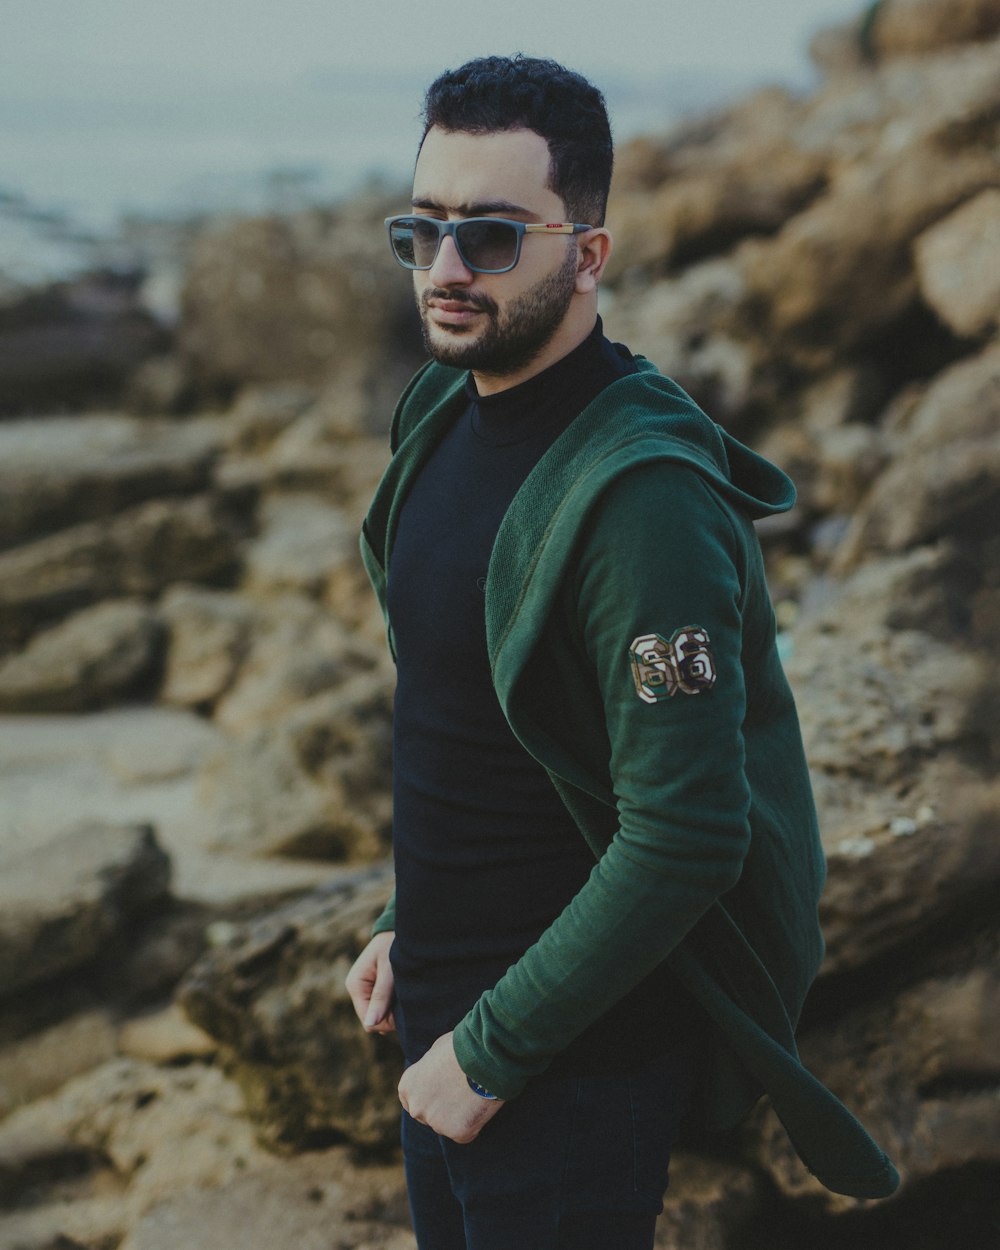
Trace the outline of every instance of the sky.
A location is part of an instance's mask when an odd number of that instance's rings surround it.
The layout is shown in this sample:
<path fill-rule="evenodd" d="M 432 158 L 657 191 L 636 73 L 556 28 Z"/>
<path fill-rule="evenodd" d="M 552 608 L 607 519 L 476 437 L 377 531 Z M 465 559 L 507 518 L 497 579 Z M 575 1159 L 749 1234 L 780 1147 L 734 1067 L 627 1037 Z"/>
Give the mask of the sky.
<path fill-rule="evenodd" d="M 383 0 L 379 3 L 345 3 L 339 0 L 71 0 L 0 0 L 6 58 L 26 76 L 155 73 L 171 67 L 181 79 L 206 75 L 272 84 L 294 70 L 322 66 L 371 72 L 413 69 L 429 72 L 485 52 L 549 54 L 584 71 L 655 72 L 665 67 L 709 65 L 739 70 L 749 65 L 779 73 L 802 62 L 807 34 L 816 27 L 854 15 L 863 6 L 856 0 L 609 0 L 448 0 Z"/>
<path fill-rule="evenodd" d="M 619 140 L 655 124 L 661 99 L 664 128 L 677 101 L 735 95 L 762 81 L 808 82 L 807 44 L 816 29 L 855 17 L 864 0 L 583 0 L 393 0 L 356 4 L 338 0 L 0 0 L 0 191 L 85 216 L 228 200 L 264 170 L 307 171 L 321 189 L 367 168 L 396 176 L 408 165 L 419 134 L 417 117 L 422 89 L 439 70 L 488 52 L 548 55 L 584 73 L 606 91 Z"/>
<path fill-rule="evenodd" d="M 6 54 L 28 70 L 115 72 L 127 64 L 133 70 L 173 68 L 179 71 L 271 80 L 293 66 L 321 65 L 370 70 L 434 69 L 489 51 L 553 55 L 582 69 L 655 70 L 666 64 L 743 66 L 749 63 L 778 70 L 802 58 L 805 31 L 859 12 L 858 0 L 630 0 L 622 2 L 519 0 L 421 0 L 382 0 L 376 4 L 339 4 L 333 0 L 2 0 Z"/>

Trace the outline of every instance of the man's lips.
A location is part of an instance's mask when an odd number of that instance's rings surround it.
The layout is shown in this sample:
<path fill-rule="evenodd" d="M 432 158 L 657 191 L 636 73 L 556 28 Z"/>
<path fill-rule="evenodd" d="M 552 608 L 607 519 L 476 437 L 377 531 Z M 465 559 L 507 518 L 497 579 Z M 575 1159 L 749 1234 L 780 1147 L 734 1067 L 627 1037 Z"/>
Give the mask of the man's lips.
<path fill-rule="evenodd" d="M 464 324 L 480 314 L 480 310 L 471 305 L 455 301 L 430 301 L 429 307 L 433 316 L 436 321 L 448 324 Z"/>
<path fill-rule="evenodd" d="M 452 298 L 445 294 L 428 292 L 424 297 L 423 302 L 426 311 L 437 324 L 457 326 L 467 325 L 476 317 L 490 311 L 484 302 Z"/>

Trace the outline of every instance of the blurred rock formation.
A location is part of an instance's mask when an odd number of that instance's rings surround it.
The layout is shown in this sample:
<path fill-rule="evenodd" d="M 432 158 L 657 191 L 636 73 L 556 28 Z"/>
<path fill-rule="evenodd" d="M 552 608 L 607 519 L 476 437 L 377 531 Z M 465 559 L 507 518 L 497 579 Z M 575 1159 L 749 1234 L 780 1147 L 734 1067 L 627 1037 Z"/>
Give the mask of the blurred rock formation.
<path fill-rule="evenodd" d="M 194 247 L 175 336 L 147 344 L 101 386 L 9 387 L 0 439 L 0 923 L 0 1247 L 153 1250 L 180 1243 L 219 1250 L 338 1244 L 413 1250 L 395 1146 L 397 1051 L 355 1028 L 342 980 L 389 888 L 389 720 L 393 677 L 353 536 L 388 455 L 384 437 L 392 402 L 420 353 L 409 286 L 388 255 L 379 222 L 391 205 L 368 195 L 334 210 L 215 226 Z M 694 1141 L 678 1153 L 658 1243 L 665 1250 L 923 1250 L 995 1244 L 1000 1223 L 998 828 L 1000 736 L 1000 7 L 995 0 L 878 0 L 852 24 L 817 37 L 812 51 L 824 82 L 803 99 L 776 88 L 623 149 L 609 219 L 618 243 L 601 304 L 607 330 L 678 378 L 718 421 L 790 471 L 800 488 L 794 512 L 760 527 L 789 675 L 797 693 L 829 860 L 826 965 L 803 1018 L 802 1049 L 817 1073 L 861 1116 L 903 1169 L 904 1187 L 886 1204 L 853 1203 L 825 1192 L 803 1171 L 766 1106 L 732 1137 Z M 22 329 L 8 305 L 0 319 L 0 374 Z"/>

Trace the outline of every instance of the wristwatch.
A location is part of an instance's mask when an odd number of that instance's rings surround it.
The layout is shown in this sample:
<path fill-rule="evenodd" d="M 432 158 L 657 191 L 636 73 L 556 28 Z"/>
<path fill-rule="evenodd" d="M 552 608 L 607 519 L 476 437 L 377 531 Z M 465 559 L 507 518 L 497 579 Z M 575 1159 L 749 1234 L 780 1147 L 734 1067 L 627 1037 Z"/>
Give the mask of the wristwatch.
<path fill-rule="evenodd" d="M 472 1078 L 467 1076 L 467 1082 L 469 1087 L 475 1094 L 481 1098 L 492 1101 L 499 1101 L 499 1097 L 485 1089 L 483 1086 L 475 1082 Z"/>

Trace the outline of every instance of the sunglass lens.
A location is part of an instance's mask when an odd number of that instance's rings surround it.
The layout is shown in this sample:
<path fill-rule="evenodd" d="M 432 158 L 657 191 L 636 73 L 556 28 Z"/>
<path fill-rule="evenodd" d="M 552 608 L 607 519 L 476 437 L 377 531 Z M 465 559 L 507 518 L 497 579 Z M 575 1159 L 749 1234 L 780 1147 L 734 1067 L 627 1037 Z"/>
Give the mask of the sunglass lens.
<path fill-rule="evenodd" d="M 456 231 L 456 239 L 460 253 L 468 264 L 479 270 L 488 272 L 505 270 L 512 265 L 516 257 L 518 237 L 517 230 L 508 223 L 485 219 L 466 222 L 459 225 Z"/>
<path fill-rule="evenodd" d="M 410 222 L 414 260 L 417 268 L 428 268 L 433 264 L 439 244 L 440 236 L 437 220 L 416 218 Z"/>
<path fill-rule="evenodd" d="M 432 219 L 422 219 L 418 217 L 402 219 L 393 223 L 390 229 L 390 239 L 397 259 L 404 265 L 411 268 L 428 268 L 433 262 L 439 238 L 439 233 L 436 222 Z"/>

